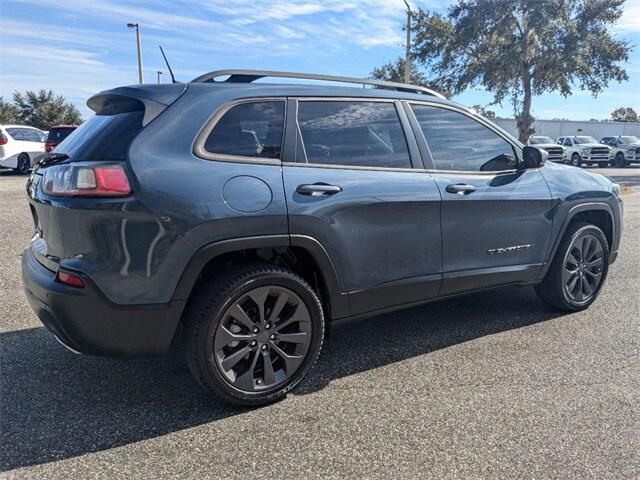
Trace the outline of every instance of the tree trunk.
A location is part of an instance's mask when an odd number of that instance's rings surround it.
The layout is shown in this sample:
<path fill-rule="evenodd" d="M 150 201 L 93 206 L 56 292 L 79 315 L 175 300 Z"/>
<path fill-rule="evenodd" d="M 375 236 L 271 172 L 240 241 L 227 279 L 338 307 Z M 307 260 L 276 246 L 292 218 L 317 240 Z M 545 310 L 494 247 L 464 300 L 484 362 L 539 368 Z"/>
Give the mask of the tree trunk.
<path fill-rule="evenodd" d="M 519 139 L 522 143 L 526 143 L 529 138 L 536 131 L 531 127 L 535 119 L 531 115 L 532 92 L 531 83 L 532 80 L 530 72 L 527 67 L 523 73 L 522 80 L 524 96 L 521 110 L 517 117 L 517 126 L 519 135 Z"/>

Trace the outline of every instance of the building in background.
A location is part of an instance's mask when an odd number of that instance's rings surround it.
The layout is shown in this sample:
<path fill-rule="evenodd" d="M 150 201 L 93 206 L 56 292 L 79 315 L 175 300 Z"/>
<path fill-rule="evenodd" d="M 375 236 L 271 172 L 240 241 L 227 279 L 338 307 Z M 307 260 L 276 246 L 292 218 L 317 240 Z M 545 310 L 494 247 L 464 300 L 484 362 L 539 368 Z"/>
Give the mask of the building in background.
<path fill-rule="evenodd" d="M 606 136 L 632 135 L 640 137 L 640 123 L 593 121 L 546 120 L 536 120 L 533 125 L 536 135 L 548 136 L 555 139 L 561 136 L 586 135 L 594 137 L 599 140 Z M 515 119 L 505 119 L 499 118 L 492 121 L 517 138 L 518 132 Z"/>

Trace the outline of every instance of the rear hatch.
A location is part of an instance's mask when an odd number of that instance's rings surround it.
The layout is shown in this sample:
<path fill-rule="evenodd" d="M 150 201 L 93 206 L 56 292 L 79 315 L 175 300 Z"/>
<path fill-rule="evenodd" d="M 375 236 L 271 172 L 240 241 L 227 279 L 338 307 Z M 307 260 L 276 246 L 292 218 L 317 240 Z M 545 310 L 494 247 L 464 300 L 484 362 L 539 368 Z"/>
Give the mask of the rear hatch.
<path fill-rule="evenodd" d="M 96 114 L 76 129 L 51 152 L 44 155 L 35 167 L 27 185 L 27 191 L 36 232 L 32 242 L 32 249 L 41 263 L 51 270 L 56 270 L 61 260 L 79 258 L 110 250 L 96 245 L 96 241 L 108 244 L 117 233 L 118 224 L 135 202 L 135 180 L 128 163 L 128 150 L 135 137 L 151 122 L 181 96 L 187 86 L 181 84 L 125 87 L 104 91 L 90 98 L 87 104 Z M 102 230 L 98 235 L 97 228 Z"/>

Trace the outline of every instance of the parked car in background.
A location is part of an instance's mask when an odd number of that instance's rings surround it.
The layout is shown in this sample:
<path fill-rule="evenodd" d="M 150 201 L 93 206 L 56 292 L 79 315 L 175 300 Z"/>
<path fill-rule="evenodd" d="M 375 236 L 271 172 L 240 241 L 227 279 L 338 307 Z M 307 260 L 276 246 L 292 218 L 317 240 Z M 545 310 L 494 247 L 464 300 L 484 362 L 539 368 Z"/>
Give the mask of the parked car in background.
<path fill-rule="evenodd" d="M 43 142 L 43 132 L 33 127 L 18 125 L 0 125 L 0 167 L 5 168 L 10 168 L 19 173 L 23 174 L 27 174 L 36 161 L 45 151 L 45 145 Z"/>
<path fill-rule="evenodd" d="M 594 138 L 590 136 L 564 136 L 558 138 L 557 143 L 565 148 L 565 155 L 568 161 L 571 165 L 579 167 L 584 164 L 597 165 L 603 168 L 607 167 L 611 159 L 612 149 L 608 146 L 599 142 Z"/>
<path fill-rule="evenodd" d="M 633 136 L 619 136 L 615 137 L 604 137 L 600 142 L 607 145 L 612 148 L 612 164 L 620 169 L 632 163 L 640 163 L 640 138 Z"/>
<path fill-rule="evenodd" d="M 601 175 L 548 161 L 545 150 L 526 146 L 486 119 L 428 89 L 389 82 L 318 75 L 239 70 L 210 72 L 187 84 L 140 85 L 101 92 L 87 101 L 96 114 L 38 164 L 26 185 L 35 233 L 22 258 L 23 285 L 32 308 L 60 342 L 76 352 L 117 357 L 165 353 L 180 330 L 187 365 L 197 380 L 212 393 L 237 404 L 258 405 L 281 399 L 301 381 L 319 355 L 327 321 L 369 316 L 457 295 L 508 285 L 534 286 L 541 299 L 562 312 L 586 309 L 596 300 L 620 245 L 623 208 L 620 187 Z M 348 83 L 352 86 L 252 82 L 273 76 Z"/>
<path fill-rule="evenodd" d="M 50 128 L 48 136 L 46 140 L 45 147 L 45 151 L 48 153 L 53 151 L 55 147 L 70 135 L 74 130 L 79 127 L 76 125 L 58 125 Z"/>
<path fill-rule="evenodd" d="M 554 162 L 564 162 L 566 159 L 564 149 L 561 145 L 559 145 L 551 138 L 547 136 L 531 136 L 528 141 L 527 144 L 535 147 L 544 149 L 548 154 L 548 160 Z"/>

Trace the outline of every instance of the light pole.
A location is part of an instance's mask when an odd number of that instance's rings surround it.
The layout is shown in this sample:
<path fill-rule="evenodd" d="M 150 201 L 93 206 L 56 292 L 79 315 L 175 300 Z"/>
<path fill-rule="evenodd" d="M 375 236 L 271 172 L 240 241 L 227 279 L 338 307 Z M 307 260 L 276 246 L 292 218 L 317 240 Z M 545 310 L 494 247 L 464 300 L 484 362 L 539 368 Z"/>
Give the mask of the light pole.
<path fill-rule="evenodd" d="M 159 84 L 161 83 L 160 78 L 163 73 L 162 71 L 157 71 L 157 83 Z"/>
<path fill-rule="evenodd" d="M 406 52 L 405 59 L 404 80 L 406 84 L 410 83 L 411 61 L 411 19 L 412 13 L 411 8 L 407 0 L 403 0 L 407 8 L 407 15 L 406 38 Z"/>
<path fill-rule="evenodd" d="M 136 32 L 137 56 L 138 61 L 138 65 L 139 83 L 142 84 L 144 83 L 143 78 L 143 68 L 142 63 L 141 44 L 140 37 L 139 24 L 137 23 L 127 23 L 127 28 L 135 28 Z"/>

